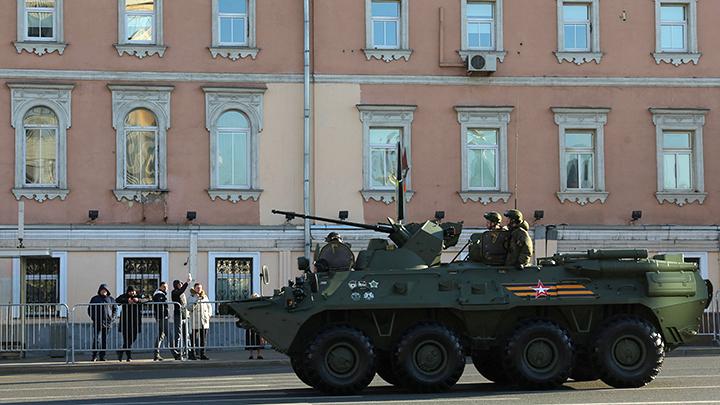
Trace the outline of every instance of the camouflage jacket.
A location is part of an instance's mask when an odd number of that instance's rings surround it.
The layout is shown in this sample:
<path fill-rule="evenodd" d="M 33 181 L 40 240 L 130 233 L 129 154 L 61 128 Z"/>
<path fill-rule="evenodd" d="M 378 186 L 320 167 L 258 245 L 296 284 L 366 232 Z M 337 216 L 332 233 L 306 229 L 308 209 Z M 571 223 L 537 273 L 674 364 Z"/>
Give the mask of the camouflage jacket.
<path fill-rule="evenodd" d="M 529 226 L 527 222 L 523 221 L 520 225 L 510 231 L 510 238 L 508 246 L 508 252 L 505 265 L 514 267 L 523 266 L 527 266 L 531 264 L 533 253 L 533 244 L 528 232 Z"/>

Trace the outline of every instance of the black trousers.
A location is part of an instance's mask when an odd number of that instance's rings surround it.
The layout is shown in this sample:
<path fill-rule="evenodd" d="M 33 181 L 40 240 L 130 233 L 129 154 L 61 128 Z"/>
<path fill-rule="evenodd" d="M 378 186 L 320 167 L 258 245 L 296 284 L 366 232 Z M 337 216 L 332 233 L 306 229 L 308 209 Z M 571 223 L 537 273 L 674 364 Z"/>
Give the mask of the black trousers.
<path fill-rule="evenodd" d="M 187 342 L 188 338 L 187 326 L 185 321 L 184 321 L 179 317 L 174 317 L 173 329 L 175 342 L 175 348 L 173 351 L 174 354 L 179 355 L 184 342 Z"/>
<path fill-rule="evenodd" d="M 207 341 L 207 337 L 208 329 L 193 329 L 192 334 L 192 346 L 193 348 L 192 355 L 197 356 L 205 356 L 205 348 Z"/>
<path fill-rule="evenodd" d="M 131 350 L 132 346 L 136 340 L 139 333 L 137 329 L 133 328 L 129 328 L 122 331 L 123 340 L 123 344 L 122 349 L 117 352 L 119 357 L 123 356 L 121 355 L 126 352 L 127 358 L 131 358 Z"/>
<path fill-rule="evenodd" d="M 107 346 L 107 342 L 108 328 L 100 324 L 96 324 L 93 328 L 94 333 L 93 335 L 92 354 L 92 358 L 97 358 L 99 354 L 99 359 L 104 359 L 106 351 Z"/>
<path fill-rule="evenodd" d="M 158 330 L 155 345 L 155 356 L 159 355 L 161 345 L 165 339 L 168 334 L 169 325 L 169 321 L 167 318 L 157 319 Z"/>

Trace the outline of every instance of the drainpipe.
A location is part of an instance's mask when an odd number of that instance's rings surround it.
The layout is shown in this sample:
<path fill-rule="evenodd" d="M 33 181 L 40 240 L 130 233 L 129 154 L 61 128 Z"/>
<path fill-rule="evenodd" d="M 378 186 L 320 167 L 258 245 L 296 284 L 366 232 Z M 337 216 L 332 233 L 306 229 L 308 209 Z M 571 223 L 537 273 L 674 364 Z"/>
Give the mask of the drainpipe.
<path fill-rule="evenodd" d="M 311 130 L 310 79 L 310 0 L 304 0 L 304 86 L 304 129 L 303 133 L 304 141 L 304 151 L 303 162 L 304 166 L 303 173 L 304 177 L 303 182 L 303 202 L 305 215 L 310 215 L 310 170 L 311 148 Z M 311 249 L 310 219 L 304 219 L 304 255 L 309 258 Z"/>

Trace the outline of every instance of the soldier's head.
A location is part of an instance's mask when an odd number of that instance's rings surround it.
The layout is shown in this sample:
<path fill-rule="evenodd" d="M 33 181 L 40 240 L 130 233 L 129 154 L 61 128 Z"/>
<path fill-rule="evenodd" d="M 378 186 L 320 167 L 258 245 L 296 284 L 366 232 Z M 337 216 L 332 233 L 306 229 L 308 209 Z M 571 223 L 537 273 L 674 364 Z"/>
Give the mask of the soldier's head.
<path fill-rule="evenodd" d="M 508 218 L 508 226 L 515 227 L 522 223 L 524 219 L 523 220 L 523 216 L 522 212 L 516 209 L 510 209 L 512 210 L 507 210 L 504 214 L 504 216 Z"/>
<path fill-rule="evenodd" d="M 325 241 L 329 243 L 330 242 L 335 241 L 342 242 L 342 237 L 336 232 L 331 232 L 326 236 Z"/>
<path fill-rule="evenodd" d="M 488 212 L 484 214 L 484 218 L 486 219 L 486 228 L 489 229 L 494 229 L 499 227 L 502 220 L 502 219 L 501 215 L 497 212 L 492 211 L 494 212 Z"/>

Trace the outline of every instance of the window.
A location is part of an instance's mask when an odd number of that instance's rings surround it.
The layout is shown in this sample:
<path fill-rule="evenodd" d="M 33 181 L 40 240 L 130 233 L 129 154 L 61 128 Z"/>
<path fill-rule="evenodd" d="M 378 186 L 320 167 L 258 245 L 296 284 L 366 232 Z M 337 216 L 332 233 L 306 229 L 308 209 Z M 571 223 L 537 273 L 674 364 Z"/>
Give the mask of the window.
<path fill-rule="evenodd" d="M 508 186 L 507 155 L 507 127 L 510 121 L 510 114 L 513 107 L 491 107 L 455 106 L 458 117 L 458 121 L 461 125 L 462 153 L 461 157 L 462 177 L 460 196 L 464 202 L 473 201 L 485 204 L 502 201 L 507 202 L 511 195 Z"/>
<path fill-rule="evenodd" d="M 660 203 L 668 202 L 680 205 L 697 201 L 702 205 L 706 195 L 704 191 L 703 148 L 703 128 L 707 111 L 703 109 L 658 109 L 652 108 L 653 120 L 656 127 L 657 153 L 658 190 L 656 194 L 657 198 Z"/>
<path fill-rule="evenodd" d="M 47 53 L 57 52 L 59 54 L 63 53 L 66 45 L 63 36 L 63 0 L 17 0 L 17 40 L 15 44 L 18 53 L 25 51 L 41 56 Z"/>
<path fill-rule="evenodd" d="M 39 305 L 31 307 L 27 311 L 28 315 L 35 316 L 67 316 L 67 312 L 62 310 L 57 304 L 67 304 L 67 252 L 54 252 L 48 257 L 30 257 L 14 258 L 12 262 L 12 278 L 13 282 L 12 289 L 12 303 L 41 304 L 56 304 L 54 305 Z"/>
<path fill-rule="evenodd" d="M 503 47 L 503 0 L 487 0 L 483 1 L 461 0 L 461 49 L 459 53 L 463 60 L 467 60 L 470 53 L 474 54 L 481 53 L 487 58 L 495 58 L 503 61 L 506 53 Z"/>
<path fill-rule="evenodd" d="M 402 143 L 409 164 L 411 168 L 411 127 L 416 106 L 386 105 L 358 105 L 357 107 L 360 112 L 360 118 L 363 125 L 363 155 L 364 159 L 363 172 L 364 184 L 361 193 L 366 202 L 371 199 L 389 204 L 395 200 L 396 195 L 394 182 L 397 163 L 397 142 Z M 408 174 L 407 183 L 406 200 L 410 199 L 414 193 L 411 189 L 411 174 Z"/>
<path fill-rule="evenodd" d="M 138 295 L 143 293 L 151 296 L 158 288 L 160 281 L 164 281 L 168 282 L 169 273 L 168 268 L 168 252 L 116 252 L 116 280 L 117 296 L 125 293 L 127 287 L 132 286 L 138 291 Z"/>
<path fill-rule="evenodd" d="M 113 106 L 113 125 L 117 131 L 116 140 L 117 173 L 115 194 L 118 201 L 125 199 L 129 201 L 145 202 L 149 197 L 156 197 L 167 190 L 167 177 L 166 166 L 167 156 L 166 141 L 170 118 L 170 93 L 173 87 L 111 86 Z"/>
<path fill-rule="evenodd" d="M 366 46 L 365 53 L 368 60 L 372 58 L 381 59 L 388 62 L 402 58 L 408 61 L 412 52 L 409 48 L 408 23 L 408 0 L 366 0 Z"/>
<path fill-rule="evenodd" d="M 157 54 L 162 58 L 166 48 L 163 41 L 163 0 L 118 0 L 118 44 L 114 45 L 121 56 L 125 53 L 141 58 Z"/>
<path fill-rule="evenodd" d="M 600 50 L 599 15 L 599 0 L 557 0 L 558 26 L 558 50 L 556 54 L 559 62 L 568 61 L 579 65 L 592 61 L 600 63 L 602 55 Z"/>
<path fill-rule="evenodd" d="M 73 85 L 38 85 L 10 84 L 12 99 L 12 122 L 16 135 L 16 150 L 15 185 L 13 192 L 17 199 L 26 198 L 41 201 L 57 198 L 65 199 L 68 193 L 66 171 L 66 146 L 67 130 L 70 126 L 70 95 Z"/>
<path fill-rule="evenodd" d="M 254 59 L 259 51 L 256 47 L 255 31 L 255 8 L 256 0 L 212 0 L 212 16 L 213 20 L 211 53 L 214 58 L 220 56 L 235 60 L 249 56 Z"/>
<path fill-rule="evenodd" d="M 208 296 L 211 301 L 225 301 L 240 300 L 250 298 L 254 292 L 260 292 L 260 273 L 259 269 L 260 253 L 226 252 L 208 252 Z M 224 314 L 223 305 L 219 309 L 220 314 Z"/>
<path fill-rule="evenodd" d="M 262 130 L 263 96 L 265 89 L 251 88 L 229 88 L 205 87 L 206 101 L 206 126 L 210 134 L 210 148 L 211 158 L 209 194 L 212 200 L 218 199 L 230 201 L 234 203 L 249 199 L 257 200 L 262 192 L 259 185 L 258 164 L 258 137 Z"/>
<path fill-rule="evenodd" d="M 559 126 L 560 168 L 560 190 L 557 195 L 561 202 L 569 201 L 584 205 L 599 201 L 603 204 L 609 195 L 605 190 L 604 169 L 604 127 L 607 122 L 607 116 L 610 110 L 606 108 L 551 108 L 555 116 L 555 123 Z"/>
<path fill-rule="evenodd" d="M 700 55 L 697 44 L 697 0 L 692 0 L 655 0 L 656 24 L 656 50 L 653 55 L 657 63 L 664 62 L 678 66 L 685 63 L 698 63 Z"/>

